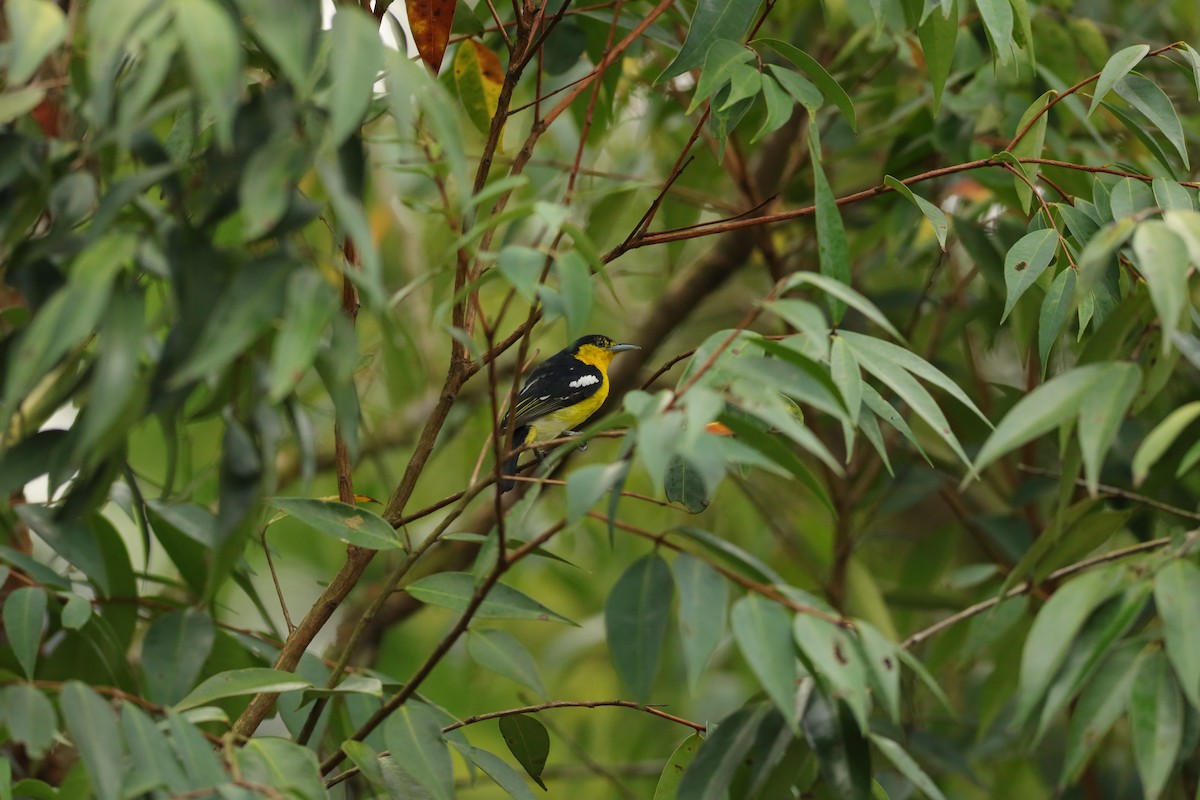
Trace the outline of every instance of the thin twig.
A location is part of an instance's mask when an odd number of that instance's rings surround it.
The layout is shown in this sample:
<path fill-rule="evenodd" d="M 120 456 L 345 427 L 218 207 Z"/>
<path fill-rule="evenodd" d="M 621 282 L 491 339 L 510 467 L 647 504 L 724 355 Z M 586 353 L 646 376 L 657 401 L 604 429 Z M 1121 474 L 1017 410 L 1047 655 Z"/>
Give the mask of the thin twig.
<path fill-rule="evenodd" d="M 1055 95 L 1035 114 L 1028 121 L 1016 134 L 1012 140 L 1006 145 L 1005 150 L 1012 151 L 1028 133 L 1040 118 L 1046 114 L 1052 108 L 1067 97 L 1074 94 L 1087 85 L 1098 79 L 1102 73 L 1098 72 L 1081 80 L 1060 94 Z M 1156 56 L 1184 45 L 1184 42 L 1176 42 L 1148 52 L 1144 58 Z"/>
<path fill-rule="evenodd" d="M 289 637 L 295 631 L 296 627 L 291 618 L 282 589 L 267 542 L 266 536 L 269 525 L 263 525 L 260 534 L 260 540 L 277 595 L 287 628 Z"/>
<path fill-rule="evenodd" d="M 444 734 L 460 728 L 486 721 L 503 717 L 535 713 L 562 708 L 580 708 L 591 709 L 603 707 L 616 707 L 638 710 L 690 728 L 702 734 L 708 729 L 705 725 L 666 712 L 654 705 L 646 705 L 624 700 L 605 700 L 603 701 L 553 701 L 470 716 L 441 728 Z M 326 784 L 327 789 L 359 773 L 358 768 L 351 768 L 329 779 Z M 379 754 L 383 757 L 391 754 L 385 751 Z"/>
<path fill-rule="evenodd" d="M 1099 493 L 1132 501 L 1181 518 L 1193 521 L 1200 521 L 1200 513 L 1168 504 L 1129 490 L 1102 484 L 1098 484 L 1096 488 Z M 1061 479 L 1062 475 L 1056 471 L 1025 464 L 1019 464 L 1018 469 L 1029 474 L 1057 479 Z M 1074 482 L 1077 486 L 1088 488 L 1087 480 L 1077 478 Z"/>
<path fill-rule="evenodd" d="M 902 648 L 911 649 L 937 634 L 965 620 L 978 615 L 1009 599 L 1029 593 L 1034 587 L 1033 582 L 1025 581 L 1002 595 L 977 603 L 951 615 L 936 623 L 911 635 L 900 644 Z M 1093 567 L 1142 553 L 1160 549 L 1170 544 L 1172 540 L 1168 536 L 1106 553 L 1072 564 L 1050 573 L 1047 577 L 1047 582 L 1056 582 Z M 1200 531 L 1193 531 L 1188 538 L 1193 540 Z"/>

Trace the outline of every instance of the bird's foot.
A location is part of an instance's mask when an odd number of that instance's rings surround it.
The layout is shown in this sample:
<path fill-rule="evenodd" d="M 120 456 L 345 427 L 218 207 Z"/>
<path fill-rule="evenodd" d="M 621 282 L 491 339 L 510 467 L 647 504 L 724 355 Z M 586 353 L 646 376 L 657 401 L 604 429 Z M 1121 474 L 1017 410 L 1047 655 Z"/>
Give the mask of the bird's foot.
<path fill-rule="evenodd" d="M 582 435 L 580 431 L 570 430 L 562 431 L 564 435 L 573 437 Z M 577 445 L 577 449 L 581 452 L 587 451 L 588 447 L 588 443 L 585 441 Z"/>

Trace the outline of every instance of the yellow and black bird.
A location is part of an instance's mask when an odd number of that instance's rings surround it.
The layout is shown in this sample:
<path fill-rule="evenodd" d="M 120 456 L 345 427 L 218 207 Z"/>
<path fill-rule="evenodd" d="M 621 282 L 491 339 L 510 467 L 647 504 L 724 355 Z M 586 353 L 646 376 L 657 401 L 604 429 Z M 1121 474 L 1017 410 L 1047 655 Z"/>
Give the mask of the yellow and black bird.
<path fill-rule="evenodd" d="M 573 344 L 544 361 L 530 374 L 517 397 L 513 411 L 505 417 L 502 429 L 506 429 L 511 418 L 514 427 L 513 446 L 531 445 L 577 433 L 573 429 L 585 421 L 601 407 L 609 393 L 608 366 L 618 352 L 641 349 L 637 345 L 616 342 L 608 337 L 600 335 L 587 335 L 576 340 Z M 519 456 L 514 454 L 505 465 L 504 474 L 515 475 Z M 513 487 L 514 481 L 505 480 L 500 489 L 506 492 Z"/>

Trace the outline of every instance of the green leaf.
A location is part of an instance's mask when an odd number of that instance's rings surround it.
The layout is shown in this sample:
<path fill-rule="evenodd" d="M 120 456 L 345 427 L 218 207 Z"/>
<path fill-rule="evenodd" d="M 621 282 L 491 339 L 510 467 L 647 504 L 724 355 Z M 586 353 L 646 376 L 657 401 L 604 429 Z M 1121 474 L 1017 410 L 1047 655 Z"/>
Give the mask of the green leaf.
<path fill-rule="evenodd" d="M 1132 70 L 1146 55 L 1150 49 L 1148 45 L 1141 44 L 1127 47 L 1115 53 L 1109 58 L 1101 72 L 1088 111 L 1089 117 L 1100 103 L 1117 82 Z"/>
<path fill-rule="evenodd" d="M 85 455 L 100 443 L 114 426 L 118 425 L 130 406 L 130 399 L 139 388 L 138 374 L 140 357 L 145 333 L 145 295 L 137 290 L 116 293 L 111 299 L 108 313 L 103 323 L 100 334 L 101 347 L 98 354 L 88 402 L 84 408 L 79 421 L 80 434 L 75 451 Z"/>
<path fill-rule="evenodd" d="M 700 544 L 738 566 L 740 570 L 757 582 L 779 585 L 788 585 L 780 575 L 759 559 L 730 542 L 707 531 L 691 526 L 679 526 L 674 531 Z"/>
<path fill-rule="evenodd" d="M 455 796 L 452 759 L 437 718 L 430 707 L 418 701 L 410 700 L 388 717 L 384 730 L 384 738 L 393 759 L 436 800 L 449 800 Z"/>
<path fill-rule="evenodd" d="M 43 692 L 28 683 L 15 683 L 0 690 L 0 721 L 11 740 L 21 744 L 30 758 L 40 760 L 53 747 L 57 725 L 57 720 L 53 705 Z"/>
<path fill-rule="evenodd" d="M 886 637 L 872 625 L 860 620 L 856 622 L 858 641 L 862 648 L 862 654 L 871 678 L 872 691 L 895 725 L 900 723 L 901 679 L 899 660 L 897 656 L 898 647 L 895 642 Z"/>
<path fill-rule="evenodd" d="M 796 714 L 796 657 L 790 634 L 789 614 L 782 606 L 759 595 L 748 594 L 733 605 L 731 616 L 732 628 L 738 647 L 768 696 L 792 726 L 798 721 Z"/>
<path fill-rule="evenodd" d="M 728 588 L 723 577 L 703 560 L 687 553 L 679 553 L 672 564 L 674 581 L 679 592 L 678 623 L 689 687 L 694 692 L 705 666 L 724 635 L 726 627 L 726 606 L 728 602 Z"/>
<path fill-rule="evenodd" d="M 846 405 L 851 423 L 857 424 L 861 410 L 863 391 L 863 382 L 860 368 L 844 337 L 837 336 L 832 338 L 830 349 L 830 374 Z"/>
<path fill-rule="evenodd" d="M 745 36 L 754 20 L 761 0 L 700 0 L 693 16 L 682 48 L 663 72 L 655 79 L 655 83 L 674 77 L 701 65 L 714 42 L 723 39 L 738 42 Z"/>
<path fill-rule="evenodd" d="M 0 124 L 6 125 L 30 113 L 41 103 L 46 94 L 46 89 L 39 87 L 28 87 L 14 91 L 8 91 L 0 92 Z"/>
<path fill-rule="evenodd" d="M 652 800 L 677 800 L 678 789 L 683 777 L 704 741 L 698 733 L 691 735 L 678 746 L 667 761 L 659 778 Z"/>
<path fill-rule="evenodd" d="M 121 233 L 105 236 L 92 244 L 74 259 L 69 282 L 46 301 L 15 343 L 14 355 L 9 358 L 3 396 L 3 417 L 7 419 L 50 369 L 69 352 L 93 334 L 108 305 L 114 278 L 133 256 L 137 246 L 137 239 L 130 234 Z"/>
<path fill-rule="evenodd" d="M 280 222 L 288 208 L 296 177 L 306 166 L 305 160 L 310 156 L 295 138 L 276 137 L 255 151 L 247 163 L 239 184 L 239 198 L 244 225 L 242 235 L 244 241 L 252 241 L 270 232 Z"/>
<path fill-rule="evenodd" d="M 4 11 L 8 23 L 7 38 L 8 45 L 6 85 L 10 87 L 18 86 L 31 78 L 45 58 L 64 41 L 68 28 L 66 16 L 56 3 L 46 0 L 6 0 Z"/>
<path fill-rule="evenodd" d="M 754 56 L 753 51 L 740 43 L 727 39 L 716 39 L 709 47 L 705 56 L 703 67 L 690 103 L 686 113 L 691 114 L 707 99 L 714 95 L 718 90 L 730 82 L 736 68 L 752 60 Z"/>
<path fill-rule="evenodd" d="M 761 90 L 762 84 L 762 77 L 759 71 L 754 67 L 742 64 L 734 67 L 730 80 L 728 93 L 723 95 L 724 99 L 718 110 L 724 112 L 733 110 L 739 103 L 757 97 Z"/>
<path fill-rule="evenodd" d="M 941 248 L 945 252 L 949 224 L 945 213 L 937 206 L 913 192 L 908 186 L 892 176 L 887 175 L 883 178 L 885 184 L 914 204 L 930 223 Z"/>
<path fill-rule="evenodd" d="M 292 90 L 301 100 L 306 99 L 310 73 L 314 65 L 314 47 L 316 35 L 320 28 L 320 16 L 317 8 L 310 6 L 292 6 L 269 0 L 236 0 L 238 6 L 252 21 L 248 28 L 258 45 L 274 60 L 283 76 L 290 82 Z"/>
<path fill-rule="evenodd" d="M 1189 253 L 1189 258 L 1193 264 L 1200 264 L 1200 212 L 1172 210 L 1164 213 L 1164 220 L 1169 228 L 1185 242 Z"/>
<path fill-rule="evenodd" d="M 1132 462 L 1133 479 L 1135 486 L 1141 486 L 1150 470 L 1176 441 L 1184 429 L 1200 415 L 1200 401 L 1186 404 L 1174 410 L 1149 433 L 1138 448 Z"/>
<path fill-rule="evenodd" d="M 1016 302 L 1038 279 L 1053 259 L 1058 247 L 1058 239 L 1054 229 L 1041 229 L 1025 235 L 1010 248 L 1005 258 L 1004 269 L 1007 297 L 1001 320 L 1001 324 L 1007 318 Z"/>
<path fill-rule="evenodd" d="M 1140 367 L 1134 363 L 1114 362 L 1105 371 L 1105 380 L 1097 384 L 1083 396 L 1080 407 L 1078 431 L 1088 489 L 1093 496 L 1097 493 L 1100 472 L 1103 460 L 1114 439 L 1121 424 L 1141 385 L 1142 377 Z"/>
<path fill-rule="evenodd" d="M 383 51 L 377 22 L 371 16 L 355 5 L 341 4 L 332 21 L 332 44 L 330 60 L 330 86 L 327 104 L 330 116 L 328 146 L 335 149 L 360 127 L 372 99 L 375 83 L 383 66 Z"/>
<path fill-rule="evenodd" d="M 1156 606 L 1162 622 L 1167 655 L 1186 698 L 1196 709 L 1200 711 L 1200 626 L 1195 625 L 1200 616 L 1200 569 L 1193 562 L 1179 558 L 1171 561 L 1157 572 L 1154 579 L 1154 594 Z"/>
<path fill-rule="evenodd" d="M 1018 122 L 1017 131 L 1025 131 L 1024 135 L 1011 152 L 1024 174 L 1032 184 L 1036 180 L 1040 165 L 1034 163 L 1022 163 L 1019 159 L 1034 158 L 1041 158 L 1043 154 L 1046 130 L 1050 113 L 1042 113 L 1058 94 L 1055 90 L 1049 90 L 1031 104 Z M 1014 185 L 1023 210 L 1028 215 L 1034 191 L 1030 184 L 1014 175 Z M 1026 126 L 1032 121 L 1032 125 L 1026 130 Z"/>
<path fill-rule="evenodd" d="M 18 516 L 61 557 L 81 571 L 104 596 L 112 596 L 108 565 L 96 531 L 106 524 L 102 519 L 88 518 L 65 521 L 55 518 L 53 511 L 45 505 L 23 504 L 16 508 Z"/>
<path fill-rule="evenodd" d="M 341 744 L 341 749 L 359 771 L 373 785 L 384 785 L 385 778 L 380 759 L 374 748 L 364 742 L 353 740 L 346 740 Z"/>
<path fill-rule="evenodd" d="M 1103 738 L 1126 708 L 1131 688 L 1147 652 L 1142 645 L 1131 642 L 1129 646 L 1119 646 L 1106 658 L 1081 694 L 1074 708 L 1067 736 L 1065 757 L 1059 784 L 1063 786 L 1075 783 Z"/>
<path fill-rule="evenodd" d="M 859 730 L 867 730 L 871 703 L 868 672 L 858 643 L 850 633 L 833 623 L 809 614 L 798 613 L 792 624 L 794 639 L 815 677 L 825 682 L 831 689 L 833 698 L 843 701 L 852 713 Z"/>
<path fill-rule="evenodd" d="M 944 800 L 945 796 L 920 766 L 902 747 L 899 743 L 878 734 L 870 734 L 870 739 L 883 754 L 897 769 L 906 778 L 919 790 L 932 800 Z"/>
<path fill-rule="evenodd" d="M 466 572 L 443 572 L 425 577 L 407 586 L 405 591 L 421 602 L 461 612 L 466 610 L 475 592 L 475 580 L 473 574 Z M 561 622 L 574 625 L 572 621 L 546 607 L 524 594 L 504 584 L 496 583 L 473 615 L 477 619 L 525 619 Z"/>
<path fill-rule="evenodd" d="M 918 33 L 931 81 L 934 103 L 933 110 L 934 116 L 938 114 L 945 85 L 952 67 L 958 33 L 959 8 L 955 0 L 942 3 L 941 13 L 935 10 L 930 11 L 918 29 Z"/>
<path fill-rule="evenodd" d="M 721 800 L 727 796 L 727 790 L 746 755 L 754 744 L 764 723 L 770 715 L 778 715 L 777 711 L 765 704 L 757 704 L 739 709 L 720 721 L 713 732 L 703 742 L 684 773 L 674 795 L 677 800 Z"/>
<path fill-rule="evenodd" d="M 811 695 L 802 723 L 807 741 L 818 756 L 821 776 L 840 800 L 867 800 L 872 797 L 870 756 L 868 742 L 857 726 L 845 703 L 827 699 L 821 692 L 814 691 Z"/>
<path fill-rule="evenodd" d="M 1132 686 L 1129 698 L 1129 727 L 1134 760 L 1142 783 L 1144 798 L 1154 800 L 1161 795 L 1173 769 L 1183 736 L 1184 720 L 1184 709 L 1179 690 L 1163 653 L 1159 652 L 1149 656 L 1143 663 L 1137 679 Z"/>
<path fill-rule="evenodd" d="M 502 788 L 508 795 L 516 800 L 534 800 L 535 796 L 528 787 L 521 776 L 503 759 L 488 751 L 451 739 L 448 743 L 478 767 Z"/>
<path fill-rule="evenodd" d="M 1078 290 L 1090 293 L 1103 279 L 1104 272 L 1111 262 L 1112 256 L 1129 238 L 1139 225 L 1132 217 L 1123 217 L 1104 226 L 1085 246 L 1078 261 L 1079 275 Z"/>
<path fill-rule="evenodd" d="M 1186 244 L 1164 221 L 1150 220 L 1139 225 L 1133 237 L 1133 246 L 1138 268 L 1146 282 L 1153 303 L 1164 333 L 1169 334 L 1179 329 L 1188 301 L 1188 267 L 1189 257 Z M 1170 348 L 1171 335 L 1164 335 L 1162 339 L 1164 352 Z"/>
<path fill-rule="evenodd" d="M 1049 353 L 1060 333 L 1073 301 L 1076 283 L 1076 269 L 1063 269 L 1055 278 L 1043 300 L 1039 317 L 1038 338 L 1039 357 L 1042 367 L 1043 379 L 1047 370 Z"/>
<path fill-rule="evenodd" d="M 667 501 L 679 504 L 695 515 L 702 512 L 708 507 L 709 499 L 703 474 L 694 466 L 689 458 L 676 454 L 669 462 L 664 478 L 664 491 Z"/>
<path fill-rule="evenodd" d="M 188 779 L 193 786 L 214 786 L 227 780 L 226 773 L 213 749 L 197 727 L 189 722 L 175 709 L 168 709 L 167 714 L 172 747 L 175 751 Z"/>
<path fill-rule="evenodd" d="M 568 338 L 574 340 L 583 334 L 594 306 L 594 288 L 588 263 L 579 250 L 572 250 L 554 259 L 554 269 L 559 281 L 559 294 L 563 307 L 563 315 L 566 321 Z"/>
<path fill-rule="evenodd" d="M 317 800 L 329 797 L 324 786 L 316 754 L 313 750 L 281 738 L 267 737 L 255 737 L 235 751 L 236 765 L 247 783 L 271 787 L 287 797 L 295 797 L 301 800 Z"/>
<path fill-rule="evenodd" d="M 850 331 L 843 331 L 839 335 L 844 336 L 856 354 L 869 353 L 876 364 L 889 361 L 916 376 L 944 390 L 974 413 L 984 422 L 990 425 L 988 419 L 963 390 L 950 378 L 912 351 L 885 341 Z"/>
<path fill-rule="evenodd" d="M 203 611 L 189 608 L 168 613 L 155 620 L 146 633 L 142 648 L 142 662 L 148 698 L 159 705 L 171 705 L 182 699 L 194 685 L 211 650 L 215 637 L 215 630 L 211 617 Z"/>
<path fill-rule="evenodd" d="M 1184 57 L 1191 65 L 1192 76 L 1196 89 L 1197 97 L 1200 98 L 1200 52 L 1185 42 L 1176 43 L 1176 51 Z"/>
<path fill-rule="evenodd" d="M 121 729 L 133 762 L 141 772 L 155 786 L 177 794 L 188 791 L 189 783 L 178 761 L 170 749 L 163 733 L 145 712 L 132 703 L 125 703 L 121 709 Z"/>
<path fill-rule="evenodd" d="M 268 503 L 322 534 L 348 544 L 375 550 L 403 548 L 404 544 L 397 532 L 380 516 L 364 508 L 335 501 L 306 498 L 277 498 L 268 499 Z"/>
<path fill-rule="evenodd" d="M 761 126 L 751 139 L 750 143 L 755 144 L 765 136 L 783 127 L 792 118 L 794 111 L 794 105 L 791 96 L 784 90 L 779 81 L 767 73 L 762 74 L 762 92 L 766 108 L 766 116 Z"/>
<path fill-rule="evenodd" d="M 327 281 L 316 270 L 296 270 L 288 281 L 286 305 L 282 325 L 273 345 L 269 376 L 268 398 L 272 402 L 280 402 L 292 391 L 312 366 L 328 327 L 338 310 L 337 300 Z"/>
<path fill-rule="evenodd" d="M 1159 177 L 1154 179 L 1151 185 L 1156 204 L 1161 210 L 1194 211 L 1195 208 L 1191 194 L 1179 183 Z"/>
<path fill-rule="evenodd" d="M 798 272 L 788 277 L 780 294 L 783 294 L 801 285 L 811 285 L 840 300 L 861 313 L 899 341 L 904 341 L 904 338 L 881 311 L 867 298 L 853 289 L 846 283 L 812 272 Z M 765 302 L 764 307 L 771 309 L 773 304 Z"/>
<path fill-rule="evenodd" d="M 243 668 L 221 672 L 208 678 L 201 683 L 174 706 L 175 709 L 181 711 L 206 705 L 225 698 L 268 692 L 275 693 L 311 688 L 312 683 L 290 672 L 267 668 Z"/>
<path fill-rule="evenodd" d="M 72 593 L 68 596 L 60 615 L 60 620 L 63 627 L 69 630 L 78 630 L 84 627 L 92 616 L 92 606 L 89 600 L 77 594 Z"/>
<path fill-rule="evenodd" d="M 566 523 L 573 524 L 581 520 L 605 494 L 622 479 L 629 470 L 629 462 L 618 461 L 611 464 L 591 464 L 571 472 L 566 481 Z"/>
<path fill-rule="evenodd" d="M 233 144 L 233 121 L 242 87 L 242 50 L 239 40 L 239 31 L 233 20 L 221 5 L 213 0 L 176 0 L 173 5 L 176 32 L 181 42 L 194 83 L 214 118 L 216 139 L 221 149 L 230 150 Z"/>
<path fill-rule="evenodd" d="M 548 733 L 543 725 L 531 715 L 520 714 L 501 717 L 499 723 L 500 732 L 509 750 L 529 775 L 543 790 L 547 788 L 541 777 L 548 757 L 550 743 Z"/>
<path fill-rule="evenodd" d="M 778 65 L 771 64 L 767 67 L 788 96 L 808 110 L 810 114 L 814 112 L 823 104 L 824 98 L 817 87 L 794 71 Z"/>
<path fill-rule="evenodd" d="M 1158 128 L 1175 148 L 1186 170 L 1190 169 L 1189 157 L 1183 128 L 1176 110 L 1167 94 L 1155 83 L 1136 73 L 1130 73 L 1121 78 L 1114 86 L 1117 93 L 1144 115 Z"/>
<path fill-rule="evenodd" d="M 605 604 L 605 626 L 610 656 L 618 674 L 637 702 L 645 702 L 649 697 L 659 665 L 674 588 L 669 567 L 658 553 L 650 553 L 629 566 L 616 582 Z"/>
<path fill-rule="evenodd" d="M 995 56 L 1001 64 L 1005 64 L 1014 55 L 1015 45 L 1013 34 L 1014 14 L 1009 0 L 977 0 L 977 5 L 990 41 Z"/>
<path fill-rule="evenodd" d="M 254 264 L 242 265 L 215 308 L 207 317 L 207 322 L 197 341 L 192 344 L 189 357 L 176 369 L 170 380 L 173 389 L 221 370 L 248 350 L 253 342 L 273 325 L 282 308 L 286 294 L 286 284 L 296 265 L 281 258 L 271 258 Z"/>
<path fill-rule="evenodd" d="M 835 197 L 823 171 L 817 125 L 809 127 L 810 159 L 812 163 L 814 186 L 814 198 L 820 272 L 824 276 L 848 286 L 851 282 L 851 269 L 849 249 L 844 227 Z M 832 321 L 835 326 L 841 323 L 847 306 L 832 293 L 827 299 Z"/>
<path fill-rule="evenodd" d="M 492 629 L 471 631 L 468 637 L 467 646 L 471 658 L 484 668 L 522 684 L 544 698 L 546 691 L 539 676 L 536 662 L 519 640 L 506 632 Z"/>
<path fill-rule="evenodd" d="M 1039 612 L 1034 621 L 1024 645 L 1020 671 L 1020 691 L 1018 697 L 1017 718 L 1024 719 L 1042 701 L 1047 690 L 1070 651 L 1076 636 L 1091 613 L 1121 586 L 1114 584 L 1114 573 L 1107 569 L 1097 569 L 1067 583 L 1054 593 Z"/>
<path fill-rule="evenodd" d="M 60 695 L 60 707 L 67 730 L 81 757 L 95 796 L 101 800 L 120 800 L 122 783 L 123 743 L 116 717 L 108 702 L 89 687 L 78 681 L 72 680 L 65 683 Z"/>
<path fill-rule="evenodd" d="M 765 45 L 775 50 L 808 76 L 817 87 L 825 98 L 833 102 L 847 119 L 853 131 L 857 132 L 857 119 L 854 107 L 849 95 L 818 61 L 802 50 L 787 42 L 771 38 L 761 38 L 753 41 L 752 45 Z"/>
<path fill-rule="evenodd" d="M 891 389 L 919 416 L 930 426 L 935 434 L 965 463 L 970 463 L 943 413 L 927 390 L 912 377 L 909 372 L 883 354 L 877 346 L 884 342 L 845 331 L 839 335 L 845 336 L 859 364 Z"/>
<path fill-rule="evenodd" d="M 1116 597 L 1104 603 L 1090 616 L 1073 643 L 1065 660 L 1040 707 L 1038 729 L 1034 739 L 1035 746 L 1054 722 L 1059 713 L 1071 703 L 1095 668 L 1110 651 L 1116 641 L 1126 633 L 1143 612 L 1150 594 L 1150 587 L 1145 583 L 1135 583 Z"/>
<path fill-rule="evenodd" d="M 976 472 L 980 472 L 999 458 L 1037 437 L 1076 417 L 1086 395 L 1116 372 L 1124 374 L 1124 367 L 1114 361 L 1078 367 L 1051 379 L 1020 399 L 997 426 L 979 451 L 974 466 Z"/>
<path fill-rule="evenodd" d="M 13 591 L 4 601 L 3 612 L 4 628 L 8 644 L 27 678 L 33 679 L 47 607 L 47 598 L 45 592 L 37 587 L 24 586 Z"/>
<path fill-rule="evenodd" d="M 538 284 L 548 256 L 539 250 L 519 245 L 508 245 L 503 247 L 497 257 L 496 266 L 501 274 L 523 299 L 531 302 L 536 298 Z"/>

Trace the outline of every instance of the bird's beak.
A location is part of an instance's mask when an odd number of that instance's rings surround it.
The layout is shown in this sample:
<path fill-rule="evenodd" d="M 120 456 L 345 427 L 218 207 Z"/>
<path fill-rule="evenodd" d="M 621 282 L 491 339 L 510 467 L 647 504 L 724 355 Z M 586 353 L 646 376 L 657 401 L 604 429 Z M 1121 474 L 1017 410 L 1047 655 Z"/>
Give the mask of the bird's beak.
<path fill-rule="evenodd" d="M 637 345 L 625 343 L 611 345 L 606 349 L 610 352 L 618 352 L 636 350 L 642 349 Z"/>

